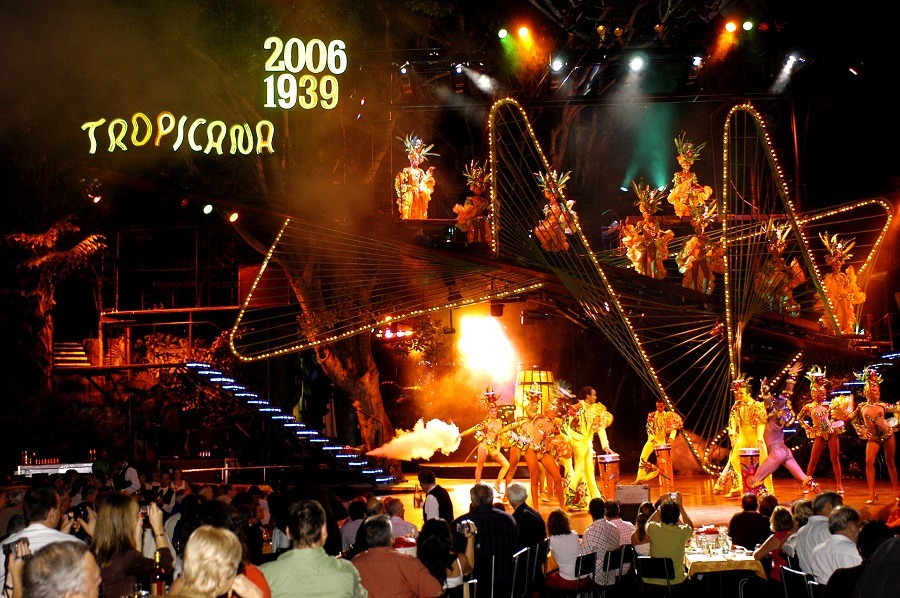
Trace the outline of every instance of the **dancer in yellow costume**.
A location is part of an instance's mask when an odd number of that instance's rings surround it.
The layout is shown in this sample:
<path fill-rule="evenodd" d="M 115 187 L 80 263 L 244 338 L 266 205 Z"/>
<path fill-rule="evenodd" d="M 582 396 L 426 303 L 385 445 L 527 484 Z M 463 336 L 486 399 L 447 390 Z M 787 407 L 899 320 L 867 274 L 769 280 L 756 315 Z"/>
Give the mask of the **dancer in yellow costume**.
<path fill-rule="evenodd" d="M 632 181 L 632 186 L 637 198 L 636 205 L 642 213 L 643 220 L 634 225 L 628 224 L 623 227 L 622 243 L 626 248 L 626 255 L 632 263 L 634 270 L 638 273 L 658 279 L 664 279 L 667 273 L 663 262 L 668 258 L 668 244 L 674 237 L 674 232 L 670 230 L 661 230 L 653 215 L 661 208 L 662 191 L 652 188 L 648 185 Z"/>
<path fill-rule="evenodd" d="M 565 433 L 571 442 L 573 450 L 573 470 L 568 479 L 566 490 L 566 501 L 569 508 L 582 509 L 587 507 L 587 498 L 593 499 L 601 496 L 596 480 L 594 461 L 595 452 L 593 446 L 593 438 L 595 434 L 600 438 L 601 448 L 608 454 L 613 453 L 609 445 L 606 429 L 613 422 L 613 416 L 601 402 L 597 401 L 596 389 L 588 386 L 581 389 L 578 396 L 578 402 L 571 406 L 565 419 Z M 586 484 L 588 496 L 582 496 L 579 491 L 579 485 L 582 481 Z"/>
<path fill-rule="evenodd" d="M 747 448 L 755 448 L 759 450 L 759 462 L 764 461 L 768 455 L 764 440 L 764 433 L 767 417 L 764 404 L 751 396 L 749 384 L 751 377 L 740 376 L 731 382 L 735 400 L 729 417 L 728 432 L 732 447 L 727 465 L 714 486 L 714 493 L 725 491 L 727 497 L 741 496 L 743 491 L 743 482 L 741 474 L 740 449 Z M 762 482 L 767 492 L 773 493 L 774 489 L 771 476 L 767 476 Z"/>
<path fill-rule="evenodd" d="M 844 420 L 849 419 L 853 412 L 852 396 L 834 396 L 830 405 L 824 404 L 828 394 L 826 371 L 814 365 L 805 375 L 810 381 L 810 395 L 812 400 L 801 408 L 797 418 L 809 438 L 813 440 L 809 463 L 806 470 L 807 476 L 813 476 L 819 459 L 824 448 L 828 446 L 838 493 L 843 494 L 839 437 L 846 429 Z M 809 488 L 804 488 L 804 493 L 818 489 L 817 484 Z"/>
<path fill-rule="evenodd" d="M 562 193 L 570 176 L 570 171 L 559 175 L 554 169 L 545 174 L 534 173 L 547 202 L 543 209 L 544 218 L 534 230 L 535 236 L 545 251 L 565 251 L 570 247 L 566 235 L 574 232 L 577 215 L 572 209 L 575 200 L 565 200 Z"/>
<path fill-rule="evenodd" d="M 896 442 L 894 437 L 895 429 L 884 416 L 889 412 L 898 413 L 900 406 L 881 402 L 880 385 L 882 379 L 875 368 L 867 367 L 860 373 L 856 374 L 856 378 L 864 382 L 863 394 L 867 401 L 860 404 L 854 414 L 853 425 L 860 438 L 866 441 L 866 474 L 869 496 L 865 504 L 874 504 L 878 501 L 875 489 L 875 461 L 879 451 L 883 446 L 885 462 L 896 501 L 900 501 L 900 491 L 898 491 L 898 478 L 895 457 Z"/>
<path fill-rule="evenodd" d="M 659 445 L 671 444 L 678 432 L 683 426 L 683 421 L 680 415 L 672 411 L 665 411 L 666 403 L 659 398 L 656 402 L 656 410 L 648 414 L 646 428 L 648 437 L 641 451 L 637 477 L 633 483 L 638 484 L 655 478 L 659 473 L 659 468 L 649 461 L 649 457 Z"/>
<path fill-rule="evenodd" d="M 855 246 L 855 241 L 842 241 L 836 234 L 829 238 L 826 233 L 819 236 L 828 253 L 826 263 L 832 267 L 832 271 L 825 275 L 822 282 L 840 331 L 834 330 L 829 319 L 824 317 L 820 320 L 827 327 L 832 328 L 832 332 L 843 334 L 856 334 L 857 319 L 854 306 L 864 303 L 866 295 L 859 287 L 857 283 L 857 277 L 853 266 L 848 266 L 844 272 L 841 269 L 845 261 L 852 257 L 850 250 Z"/>
<path fill-rule="evenodd" d="M 480 483 L 484 466 L 488 456 L 499 465 L 500 469 L 494 487 L 497 492 L 501 492 L 499 483 L 505 479 L 510 464 L 502 452 L 504 445 L 504 433 L 505 423 L 498 415 L 498 408 L 494 391 L 490 387 L 485 391 L 484 400 L 487 410 L 487 415 L 481 422 L 461 433 L 461 438 L 474 433 L 475 438 L 478 442 L 477 451 L 477 462 L 475 470 L 475 484 Z"/>
<path fill-rule="evenodd" d="M 434 167 L 430 167 L 426 170 L 421 168 L 421 164 L 428 160 L 428 156 L 439 155 L 430 152 L 434 145 L 426 146 L 422 140 L 412 134 L 402 140 L 406 150 L 410 165 L 396 175 L 394 184 L 401 219 L 427 219 L 428 204 L 435 187 Z"/>
<path fill-rule="evenodd" d="M 673 187 L 668 196 L 668 201 L 674 206 L 676 214 L 680 217 L 693 217 L 692 208 L 708 201 L 713 191 L 712 187 L 700 185 L 695 173 L 690 172 L 694 162 L 699 159 L 700 151 L 705 147 L 706 143 L 695 145 L 691 142 L 685 140 L 685 132 L 674 140 L 678 155 L 677 160 L 683 171 L 675 173 L 673 180 Z"/>
<path fill-rule="evenodd" d="M 768 241 L 767 246 L 768 257 L 762 268 L 757 271 L 754 280 L 754 290 L 766 299 L 770 310 L 796 317 L 800 312 L 800 306 L 793 295 L 793 290 L 805 281 L 806 277 L 797 259 L 793 258 L 791 262 L 787 263 L 783 255 L 787 245 L 788 235 L 791 229 L 788 225 L 777 226 L 770 220 L 767 232 Z"/>
<path fill-rule="evenodd" d="M 463 205 L 455 204 L 452 211 L 457 214 L 456 226 L 461 231 L 466 233 L 466 243 L 484 242 L 491 243 L 492 235 L 488 219 L 489 208 L 488 204 L 489 200 L 488 195 L 491 179 L 491 175 L 485 166 L 481 166 L 473 160 L 465 169 L 464 172 L 469 188 L 473 195 L 467 197 Z"/>

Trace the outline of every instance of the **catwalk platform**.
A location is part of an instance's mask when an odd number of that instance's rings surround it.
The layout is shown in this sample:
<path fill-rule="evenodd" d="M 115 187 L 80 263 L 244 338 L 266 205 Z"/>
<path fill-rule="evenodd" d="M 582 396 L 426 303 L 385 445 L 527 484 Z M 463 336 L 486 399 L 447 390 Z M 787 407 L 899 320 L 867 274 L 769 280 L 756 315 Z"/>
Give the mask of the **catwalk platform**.
<path fill-rule="evenodd" d="M 686 511 L 696 527 L 703 525 L 727 525 L 732 515 L 741 510 L 739 496 L 728 498 L 721 494 L 713 494 L 714 480 L 712 476 L 693 474 L 681 476 L 675 474 L 674 489 L 681 492 Z M 896 505 L 888 479 L 879 479 L 876 484 L 878 499 L 875 505 L 867 505 L 868 489 L 865 480 L 844 477 L 844 503 L 858 509 L 863 519 L 876 518 L 886 520 L 892 508 Z M 456 515 L 467 512 L 469 503 L 469 490 L 474 483 L 474 463 L 435 462 L 420 464 L 420 468 L 426 468 L 434 471 L 440 485 L 448 489 L 454 502 Z M 422 525 L 422 512 L 412 504 L 417 475 L 413 472 L 406 472 L 407 481 L 394 487 L 395 494 L 404 501 L 406 518 L 418 526 Z M 803 494 L 801 484 L 792 477 L 774 477 L 775 495 L 781 504 L 788 507 L 797 499 L 814 497 L 815 493 Z M 581 533 L 591 524 L 591 516 L 585 511 L 570 512 L 573 529 Z M 493 485 L 498 471 L 498 467 L 485 464 L 483 482 Z M 538 508 L 545 517 L 559 505 L 553 500 L 549 502 L 539 501 Z M 651 480 L 648 484 L 650 492 L 650 500 L 654 501 L 661 495 L 658 480 Z M 821 486 L 820 490 L 835 490 L 834 478 L 817 479 Z M 515 480 L 528 485 L 527 469 L 520 464 Z M 626 485 L 634 480 L 635 472 L 622 472 L 619 484 Z M 498 494 L 497 499 L 502 501 L 502 495 Z M 512 511 L 507 503 L 506 510 Z M 623 507 L 623 514 L 629 510 Z"/>

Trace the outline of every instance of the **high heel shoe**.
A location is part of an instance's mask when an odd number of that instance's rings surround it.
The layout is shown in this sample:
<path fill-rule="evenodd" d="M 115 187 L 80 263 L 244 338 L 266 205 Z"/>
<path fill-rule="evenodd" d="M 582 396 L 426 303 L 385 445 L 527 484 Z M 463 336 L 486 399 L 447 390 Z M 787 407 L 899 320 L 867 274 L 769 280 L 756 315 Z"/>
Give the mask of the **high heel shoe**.
<path fill-rule="evenodd" d="M 820 488 L 819 483 L 815 482 L 812 476 L 808 476 L 805 482 L 804 480 L 802 493 L 807 494 L 811 492 L 818 492 Z"/>
<path fill-rule="evenodd" d="M 865 504 L 869 505 L 876 504 L 877 502 L 877 493 L 875 493 L 867 500 Z"/>
<path fill-rule="evenodd" d="M 836 490 L 837 493 L 841 495 L 844 495 L 845 493 L 843 486 L 839 485 Z"/>

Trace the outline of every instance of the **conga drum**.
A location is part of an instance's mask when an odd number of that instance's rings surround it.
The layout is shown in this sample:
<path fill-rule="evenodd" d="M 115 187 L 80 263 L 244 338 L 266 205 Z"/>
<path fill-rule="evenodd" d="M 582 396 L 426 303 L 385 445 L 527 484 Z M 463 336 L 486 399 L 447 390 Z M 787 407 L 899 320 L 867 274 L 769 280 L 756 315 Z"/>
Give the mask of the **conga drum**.
<path fill-rule="evenodd" d="M 760 452 L 758 448 L 739 448 L 739 457 L 741 470 L 742 484 L 743 492 L 755 492 L 755 488 L 751 487 L 748 483 L 748 478 L 754 476 L 759 466 L 759 462 Z M 761 485 L 762 480 L 758 481 Z"/>
<path fill-rule="evenodd" d="M 604 498 L 608 500 L 615 500 L 616 496 L 616 488 L 619 478 L 619 464 L 620 458 L 618 454 L 604 454 L 596 455 L 597 471 L 596 478 L 600 490 Z"/>
<path fill-rule="evenodd" d="M 673 471 L 671 459 L 671 444 L 662 444 L 655 447 L 655 452 L 657 464 L 659 471 L 660 492 L 669 492 L 673 491 L 674 481 Z"/>

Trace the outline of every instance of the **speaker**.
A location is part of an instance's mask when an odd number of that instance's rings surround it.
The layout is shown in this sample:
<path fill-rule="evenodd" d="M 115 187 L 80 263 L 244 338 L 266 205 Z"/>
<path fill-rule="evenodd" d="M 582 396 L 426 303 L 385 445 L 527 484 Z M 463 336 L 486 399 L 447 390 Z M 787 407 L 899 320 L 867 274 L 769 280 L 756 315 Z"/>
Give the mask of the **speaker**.
<path fill-rule="evenodd" d="M 634 484 L 626 485 L 616 484 L 616 499 L 620 504 L 620 515 L 623 520 L 634 523 L 637 515 L 640 504 L 645 501 L 650 501 L 650 490 L 649 485 L 643 484 Z"/>

